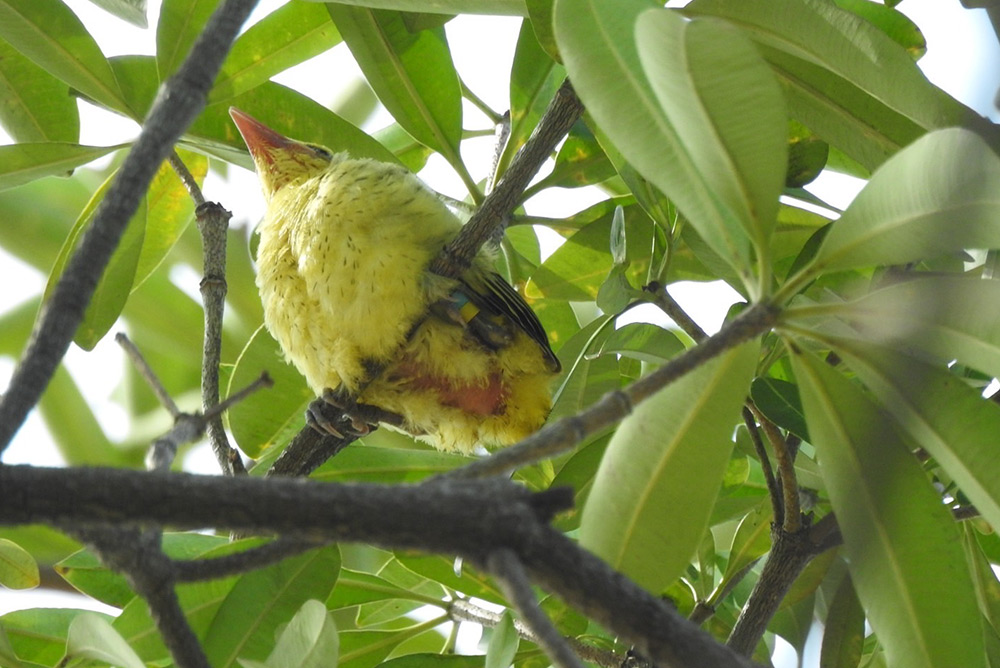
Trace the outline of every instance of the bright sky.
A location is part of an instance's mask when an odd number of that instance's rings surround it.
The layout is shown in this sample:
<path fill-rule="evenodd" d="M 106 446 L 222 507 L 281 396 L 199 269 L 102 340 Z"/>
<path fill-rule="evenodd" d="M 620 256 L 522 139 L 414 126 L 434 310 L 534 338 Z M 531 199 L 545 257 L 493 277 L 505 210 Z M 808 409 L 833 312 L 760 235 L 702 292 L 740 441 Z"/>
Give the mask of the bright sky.
<path fill-rule="evenodd" d="M 958 0 L 905 0 L 899 7 L 924 30 L 930 48 L 919 64 L 932 81 L 982 114 L 998 118 L 992 100 L 1000 84 L 1000 49 L 983 10 L 964 10 Z M 447 26 L 455 64 L 468 81 L 494 81 L 493 87 L 475 92 L 496 110 L 506 109 L 509 70 L 520 21 L 514 18 L 458 17 Z M 125 421 L 121 408 L 110 398 L 117 379 L 105 370 L 121 368 L 124 360 L 117 346 L 107 337 L 91 354 L 72 347 L 66 363 L 78 381 L 84 379 L 102 424 L 111 438 L 124 437 Z M 106 55 L 153 54 L 160 0 L 149 0 L 150 28 L 144 31 L 109 15 L 86 0 L 65 0 L 97 39 Z M 312 96 L 320 103 L 331 104 L 360 73 L 343 45 L 276 77 L 278 81 Z M 234 209 L 234 224 L 254 224 L 264 209 L 254 174 L 234 168 L 228 183 L 214 176 L 205 185 L 206 196 Z M 689 283 L 670 290 L 708 331 L 718 330 L 727 305 L 736 299 L 733 291 L 715 286 Z M 0 312 L 41 292 L 46 278 L 0 251 Z M 104 145 L 131 140 L 139 130 L 135 124 L 81 102 L 82 144 Z M 55 463 L 59 460 L 40 418 L 33 415 L 4 455 L 5 463 Z M 545 193 L 528 203 L 532 214 L 557 216 L 575 212 L 600 199 L 598 192 L 578 190 Z M 825 175 L 813 188 L 834 205 L 846 207 L 860 185 L 848 177 Z M 440 160 L 420 174 L 430 185 L 441 192 L 461 199 L 465 193 L 459 178 Z M 44 605 L 65 605 L 65 598 L 51 598 L 47 594 L 6 592 L 0 604 L 0 612 Z M 485 138 L 468 147 L 463 156 L 476 178 L 483 176 L 492 159 L 493 140 Z M 488 127 L 484 117 L 467 104 L 466 127 Z M 13 369 L 13 360 L 0 357 L 0 388 L 6 387 Z M 282 3 L 278 0 L 262 0 L 251 21 L 260 19 Z M 208 472 L 217 470 L 210 456 L 185 462 L 190 467 Z M 384 112 L 371 121 L 369 129 L 378 129 L 391 121 Z M 177 276 L 197 294 L 197 276 Z M 658 313 L 638 311 L 638 317 L 656 320 Z M 0 145 L 11 141 L 0 129 Z"/>

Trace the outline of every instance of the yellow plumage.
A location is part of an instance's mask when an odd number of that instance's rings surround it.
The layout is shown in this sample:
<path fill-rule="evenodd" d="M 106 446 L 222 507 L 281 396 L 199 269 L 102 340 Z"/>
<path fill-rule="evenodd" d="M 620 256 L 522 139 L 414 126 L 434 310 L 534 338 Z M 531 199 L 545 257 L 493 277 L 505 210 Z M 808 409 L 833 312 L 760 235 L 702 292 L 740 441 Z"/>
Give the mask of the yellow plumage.
<path fill-rule="evenodd" d="M 537 320 L 516 293 L 493 272 L 489 256 L 482 252 L 459 282 L 431 274 L 426 268 L 460 228 L 460 221 L 414 176 L 401 166 L 331 154 L 327 149 L 286 139 L 236 109 L 231 111 L 255 161 L 267 202 L 267 212 L 259 228 L 258 281 L 267 327 L 317 395 L 328 389 L 345 389 L 360 402 L 402 415 L 405 429 L 443 449 L 469 452 L 477 443 L 503 446 L 525 437 L 542 425 L 551 407 L 549 383 L 558 366 Z M 476 334 L 473 318 L 502 339 Z M 365 388 L 371 368 L 389 365 Z"/>

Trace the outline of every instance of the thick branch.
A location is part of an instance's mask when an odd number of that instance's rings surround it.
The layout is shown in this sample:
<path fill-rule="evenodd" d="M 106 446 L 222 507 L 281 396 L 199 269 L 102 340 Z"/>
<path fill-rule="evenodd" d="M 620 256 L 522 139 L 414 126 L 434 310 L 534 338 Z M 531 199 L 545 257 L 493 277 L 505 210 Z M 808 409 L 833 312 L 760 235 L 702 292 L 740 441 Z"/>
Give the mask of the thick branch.
<path fill-rule="evenodd" d="M 69 346 L 97 284 L 131 216 L 137 208 L 154 175 L 177 139 L 204 107 L 207 94 L 240 27 L 256 4 L 255 0 L 226 0 L 213 15 L 182 66 L 162 87 L 138 137 L 96 213 L 92 224 L 85 233 L 46 305 L 0 405 L 0 451 L 6 447 L 32 407 L 36 404 Z"/>
<path fill-rule="evenodd" d="M 148 473 L 106 468 L 67 469 L 11 466 L 0 467 L 0 524 L 46 523 L 65 527 L 150 522 L 186 529 L 210 527 L 291 535 L 307 538 L 363 542 L 389 548 L 403 548 L 458 555 L 481 564 L 496 550 L 509 549 L 520 559 L 533 581 L 597 621 L 654 662 L 666 666 L 694 666 L 709 668 L 752 665 L 687 621 L 673 609 L 546 524 L 553 515 L 571 505 L 571 493 L 565 489 L 534 493 L 503 479 L 471 480 L 440 480 L 415 486 L 317 483 L 304 479 L 203 476 L 173 473 Z"/>

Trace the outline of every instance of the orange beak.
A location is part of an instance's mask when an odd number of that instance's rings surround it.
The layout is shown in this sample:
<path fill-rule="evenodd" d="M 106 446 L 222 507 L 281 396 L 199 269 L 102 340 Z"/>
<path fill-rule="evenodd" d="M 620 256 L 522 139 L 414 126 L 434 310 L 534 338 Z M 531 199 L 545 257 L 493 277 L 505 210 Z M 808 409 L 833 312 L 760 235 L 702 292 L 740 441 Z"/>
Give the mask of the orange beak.
<path fill-rule="evenodd" d="M 229 112 L 250 151 L 267 198 L 297 173 L 301 173 L 301 167 L 316 161 L 314 150 L 307 145 L 280 134 L 235 107 L 230 107 Z"/>

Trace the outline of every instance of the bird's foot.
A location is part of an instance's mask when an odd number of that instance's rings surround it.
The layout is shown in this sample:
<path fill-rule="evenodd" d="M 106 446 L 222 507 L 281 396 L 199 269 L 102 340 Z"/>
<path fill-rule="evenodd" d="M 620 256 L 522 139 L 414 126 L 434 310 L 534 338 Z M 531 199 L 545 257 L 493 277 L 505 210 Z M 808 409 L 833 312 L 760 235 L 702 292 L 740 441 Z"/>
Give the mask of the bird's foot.
<path fill-rule="evenodd" d="M 335 390 L 327 388 L 322 396 L 311 403 L 306 412 L 307 423 L 315 430 L 342 438 L 357 438 L 368 434 L 381 422 L 399 426 L 403 424 L 402 416 L 371 405 L 357 403 L 354 397 L 341 387 Z"/>

